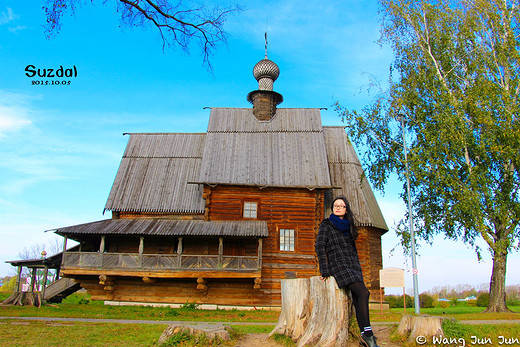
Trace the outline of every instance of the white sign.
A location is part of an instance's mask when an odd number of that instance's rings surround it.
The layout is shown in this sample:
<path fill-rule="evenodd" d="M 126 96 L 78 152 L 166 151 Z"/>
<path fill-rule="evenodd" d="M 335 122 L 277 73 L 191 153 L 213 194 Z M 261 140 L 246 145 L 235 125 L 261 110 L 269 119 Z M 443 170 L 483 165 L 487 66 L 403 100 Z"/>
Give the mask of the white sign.
<path fill-rule="evenodd" d="M 387 268 L 379 270 L 380 278 L 380 287 L 405 287 L 404 276 L 404 270 L 397 268 Z"/>

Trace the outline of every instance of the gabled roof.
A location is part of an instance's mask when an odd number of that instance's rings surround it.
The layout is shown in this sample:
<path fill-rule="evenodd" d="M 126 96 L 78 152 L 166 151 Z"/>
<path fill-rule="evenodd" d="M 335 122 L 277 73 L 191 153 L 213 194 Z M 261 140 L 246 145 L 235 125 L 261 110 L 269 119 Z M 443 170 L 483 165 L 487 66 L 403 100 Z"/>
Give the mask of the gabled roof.
<path fill-rule="evenodd" d="M 375 227 L 387 231 L 388 228 L 369 183 L 363 173 L 363 169 L 355 151 L 343 127 L 331 127 L 323 126 L 327 152 L 328 164 L 332 185 L 336 187 L 342 187 L 333 189 L 332 197 L 343 195 L 349 202 L 358 222 L 362 225 Z M 327 200 L 326 205 L 331 204 Z"/>
<path fill-rule="evenodd" d="M 151 212 L 199 214 L 204 212 L 205 205 L 202 196 L 202 185 L 187 184 L 197 180 L 202 158 L 205 134 L 174 133 L 162 134 L 150 134 L 140 133 L 131 135 L 128 143 L 106 204 L 105 210 L 128 212 Z"/>
<path fill-rule="evenodd" d="M 267 222 L 254 220 L 240 221 L 214 221 L 192 220 L 175 220 L 134 218 L 136 219 L 110 219 L 60 228 L 56 229 L 56 233 L 63 236 L 67 236 L 73 239 L 80 239 L 84 237 L 99 235 L 153 236 L 197 236 L 218 237 L 222 236 L 233 237 L 268 237 Z"/>
<path fill-rule="evenodd" d="M 362 167 L 343 127 L 322 127 L 320 109 L 279 109 L 271 121 L 258 121 L 250 108 L 212 108 L 207 133 L 192 134 L 182 133 L 151 134 L 145 133 L 131 134 L 105 208 L 112 211 L 202 214 L 205 207 L 202 184 L 214 185 L 218 184 L 266 187 L 306 188 L 332 189 L 326 198 L 343 194 L 348 198 L 360 224 L 388 230 L 387 226 L 371 188 L 363 173 Z"/>
<path fill-rule="evenodd" d="M 328 170 L 319 109 L 279 109 L 271 121 L 258 121 L 249 108 L 212 108 L 198 182 L 211 185 L 218 184 L 269 187 L 331 188 L 330 178 Z"/>

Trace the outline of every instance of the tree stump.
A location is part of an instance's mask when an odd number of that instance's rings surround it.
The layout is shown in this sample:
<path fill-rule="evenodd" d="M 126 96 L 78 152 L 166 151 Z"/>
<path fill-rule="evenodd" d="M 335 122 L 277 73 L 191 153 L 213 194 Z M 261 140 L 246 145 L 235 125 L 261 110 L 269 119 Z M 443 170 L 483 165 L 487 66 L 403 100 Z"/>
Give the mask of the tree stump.
<path fill-rule="evenodd" d="M 309 344 L 317 344 L 321 346 L 343 346 L 348 340 L 348 332 L 349 322 L 353 313 L 350 295 L 338 287 L 334 278 L 330 277 L 324 282 L 318 275 L 310 278 L 290 279 L 281 280 L 282 308 L 277 325 L 269 335 L 270 336 L 276 333 L 283 334 L 298 342 L 297 346 L 303 346 Z"/>
<path fill-rule="evenodd" d="M 25 292 L 15 292 L 10 296 L 2 302 L 2 305 L 10 305 L 29 306 L 33 305 L 39 308 L 42 301 L 40 292 Z"/>
<path fill-rule="evenodd" d="M 212 341 L 217 338 L 226 341 L 230 340 L 230 335 L 228 331 L 223 326 L 219 326 L 202 328 L 196 328 L 188 326 L 176 325 L 169 325 L 164 331 L 160 337 L 158 341 L 158 346 L 166 343 L 171 336 L 178 333 L 185 333 L 196 336 L 204 335 L 210 340 Z"/>
<path fill-rule="evenodd" d="M 430 316 L 417 316 L 403 315 L 397 330 L 396 334 L 400 335 L 405 336 L 409 334 L 408 342 L 415 343 L 418 336 L 422 336 L 426 338 L 429 338 L 433 336 L 444 336 L 444 334 L 441 325 L 444 318 L 440 317 Z"/>

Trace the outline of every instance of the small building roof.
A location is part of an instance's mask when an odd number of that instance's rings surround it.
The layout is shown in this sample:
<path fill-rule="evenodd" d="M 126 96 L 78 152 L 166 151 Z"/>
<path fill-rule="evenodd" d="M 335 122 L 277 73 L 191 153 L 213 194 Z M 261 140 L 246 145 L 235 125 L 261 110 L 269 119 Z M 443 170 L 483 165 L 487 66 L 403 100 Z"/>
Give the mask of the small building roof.
<path fill-rule="evenodd" d="M 4 261 L 14 266 L 20 266 L 30 268 L 42 268 L 46 267 L 50 268 L 55 269 L 59 268 L 62 261 L 63 252 L 59 252 L 51 256 L 43 258 L 27 259 Z M 68 251 L 77 251 L 79 248 L 79 244 L 68 249 Z"/>
<path fill-rule="evenodd" d="M 185 220 L 145 219 L 141 218 L 137 219 L 110 219 L 55 229 L 55 233 L 74 239 L 82 239 L 86 236 L 105 235 L 148 236 L 196 236 L 219 237 L 223 236 L 230 237 L 268 237 L 267 221 L 219 221 Z"/>

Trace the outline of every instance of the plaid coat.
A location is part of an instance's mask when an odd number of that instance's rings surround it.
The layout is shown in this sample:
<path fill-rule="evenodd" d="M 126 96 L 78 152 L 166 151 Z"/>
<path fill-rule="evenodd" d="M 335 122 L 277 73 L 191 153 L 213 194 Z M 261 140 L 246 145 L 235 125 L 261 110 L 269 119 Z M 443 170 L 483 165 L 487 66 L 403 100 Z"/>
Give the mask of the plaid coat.
<path fill-rule="evenodd" d="M 318 258 L 320 270 L 322 277 L 327 277 L 332 275 L 336 280 L 339 287 L 343 288 L 355 282 L 363 282 L 363 277 L 356 246 L 355 241 L 350 232 L 346 235 L 336 228 L 332 222 L 328 219 L 324 219 L 320 225 L 318 235 L 315 244 L 315 248 Z"/>

